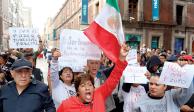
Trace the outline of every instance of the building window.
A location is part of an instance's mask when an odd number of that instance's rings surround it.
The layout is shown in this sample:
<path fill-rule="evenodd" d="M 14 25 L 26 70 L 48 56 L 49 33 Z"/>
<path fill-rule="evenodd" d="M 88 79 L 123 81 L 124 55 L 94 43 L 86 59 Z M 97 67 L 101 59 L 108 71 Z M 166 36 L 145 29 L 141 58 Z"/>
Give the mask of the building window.
<path fill-rule="evenodd" d="M 129 0 L 128 10 L 129 16 L 129 20 L 133 19 L 137 19 L 137 12 L 138 0 Z"/>
<path fill-rule="evenodd" d="M 126 43 L 131 47 L 137 49 L 139 49 L 140 48 L 141 36 L 142 35 L 132 34 L 125 34 Z"/>
<path fill-rule="evenodd" d="M 175 38 L 174 52 L 176 54 L 180 54 L 180 53 L 184 48 L 184 38 Z"/>
<path fill-rule="evenodd" d="M 176 19 L 177 25 L 182 25 L 182 24 L 183 10 L 184 6 L 178 5 L 176 5 Z"/>
<path fill-rule="evenodd" d="M 151 44 L 151 48 L 154 49 L 159 48 L 159 41 L 160 37 L 158 36 L 153 36 L 152 39 Z"/>

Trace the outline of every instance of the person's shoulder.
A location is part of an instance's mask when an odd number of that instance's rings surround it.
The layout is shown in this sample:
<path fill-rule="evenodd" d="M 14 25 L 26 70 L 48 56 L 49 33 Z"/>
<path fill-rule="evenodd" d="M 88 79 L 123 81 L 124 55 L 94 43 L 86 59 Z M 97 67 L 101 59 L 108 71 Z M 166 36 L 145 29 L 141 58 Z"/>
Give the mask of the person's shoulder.
<path fill-rule="evenodd" d="M 0 90 L 3 92 L 7 92 L 11 90 L 11 86 L 14 86 L 14 81 L 9 81 L 9 82 L 2 86 L 1 86 Z"/>
<path fill-rule="evenodd" d="M 63 100 L 62 104 L 68 106 L 70 106 L 74 104 L 79 104 L 80 102 L 76 96 L 70 96 L 72 97 L 67 98 L 69 99 Z"/>
<path fill-rule="evenodd" d="M 33 73 L 36 74 L 42 72 L 41 69 L 35 67 L 34 69 L 33 67 Z"/>
<path fill-rule="evenodd" d="M 149 103 L 151 99 L 151 98 L 148 97 L 148 94 L 145 94 L 141 96 L 140 97 L 137 101 L 137 105 L 144 105 Z"/>
<path fill-rule="evenodd" d="M 32 80 L 32 85 L 35 86 L 36 90 L 41 91 L 48 90 L 48 86 L 44 83 L 40 81 L 36 80 L 34 80 L 33 82 Z"/>
<path fill-rule="evenodd" d="M 66 110 L 71 110 L 73 106 L 75 110 L 76 107 L 80 107 L 80 106 L 79 102 L 81 101 L 77 101 L 79 100 L 75 97 L 77 96 L 73 96 L 69 98 L 65 100 L 64 99 L 60 105 L 61 109 L 62 107 L 64 111 L 65 110 L 68 111 Z"/>
<path fill-rule="evenodd" d="M 40 81 L 36 80 L 32 82 L 34 84 L 38 86 L 39 87 L 46 87 L 48 86 L 44 83 Z"/>

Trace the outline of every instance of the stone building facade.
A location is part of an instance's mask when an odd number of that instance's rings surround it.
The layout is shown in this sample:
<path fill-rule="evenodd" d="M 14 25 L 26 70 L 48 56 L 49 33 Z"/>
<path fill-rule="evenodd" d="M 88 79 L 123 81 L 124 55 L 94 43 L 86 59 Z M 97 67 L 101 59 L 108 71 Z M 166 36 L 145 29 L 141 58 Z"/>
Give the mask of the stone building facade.
<path fill-rule="evenodd" d="M 172 50 L 174 53 L 178 53 L 182 50 L 186 50 L 190 53 L 194 53 L 194 2 L 191 0 L 159 0 L 159 20 L 157 21 L 153 21 L 152 18 L 152 0 L 119 0 L 120 2 L 121 11 L 123 18 L 124 29 L 126 37 L 132 38 L 133 36 L 133 40 L 138 41 L 139 41 L 139 46 L 140 46 L 145 43 L 149 48 L 163 48 Z M 132 18 L 134 19 L 129 19 Z"/>
<path fill-rule="evenodd" d="M 194 0 L 159 0 L 159 21 L 152 21 L 152 0 L 118 0 L 121 12 L 123 23 L 123 27 L 125 35 L 126 40 L 129 40 L 134 45 L 139 47 L 144 44 L 146 44 L 148 48 L 160 48 L 169 49 L 173 51 L 171 52 L 178 53 L 181 51 L 186 49 L 190 53 L 194 53 Z M 61 30 L 66 28 L 71 29 L 77 29 L 82 30 L 85 28 L 93 21 L 100 11 L 105 3 L 106 0 L 88 0 L 88 25 L 81 25 L 81 4 L 82 0 L 66 0 L 60 10 L 56 15 L 52 22 L 53 28 L 53 40 L 56 41 L 56 46 L 60 45 L 59 44 L 59 38 Z"/>
<path fill-rule="evenodd" d="M 9 46 L 9 36 L 8 31 L 9 27 L 16 27 L 16 26 L 18 27 L 23 26 L 23 20 L 22 16 L 24 15 L 22 15 L 23 1 L 21 0 L 0 0 L 0 51 L 8 50 Z"/>

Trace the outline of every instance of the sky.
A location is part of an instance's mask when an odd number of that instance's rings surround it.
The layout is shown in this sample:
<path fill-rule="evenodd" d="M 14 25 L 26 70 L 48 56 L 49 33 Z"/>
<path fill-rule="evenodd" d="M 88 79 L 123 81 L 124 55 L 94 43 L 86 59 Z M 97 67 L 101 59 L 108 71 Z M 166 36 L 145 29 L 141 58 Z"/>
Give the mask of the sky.
<path fill-rule="evenodd" d="M 27 7 L 31 7 L 32 9 L 32 23 L 34 28 L 38 28 L 40 32 L 41 33 L 42 33 L 47 19 L 49 17 L 54 17 L 59 11 L 65 1 L 66 0 L 23 0 L 23 5 Z"/>

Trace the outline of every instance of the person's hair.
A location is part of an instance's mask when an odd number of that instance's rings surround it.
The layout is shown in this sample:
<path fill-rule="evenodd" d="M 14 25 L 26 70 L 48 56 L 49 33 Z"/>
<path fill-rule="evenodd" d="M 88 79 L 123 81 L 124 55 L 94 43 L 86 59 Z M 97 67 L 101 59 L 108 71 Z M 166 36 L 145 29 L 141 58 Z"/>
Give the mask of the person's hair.
<path fill-rule="evenodd" d="M 166 54 L 163 53 L 159 55 L 162 56 L 166 59 L 167 58 Z"/>
<path fill-rule="evenodd" d="M 150 73 L 154 73 L 157 72 L 153 70 L 154 65 L 155 66 L 159 66 L 157 67 L 159 68 L 161 64 L 161 61 L 158 56 L 155 55 L 151 57 L 150 58 L 147 62 L 146 67 L 147 65 L 147 69 Z"/>
<path fill-rule="evenodd" d="M 55 51 L 59 49 L 56 48 L 52 48 L 51 51 L 52 56 L 54 52 Z"/>
<path fill-rule="evenodd" d="M 78 89 L 80 85 L 87 81 L 91 81 L 91 82 L 94 87 L 94 79 L 91 75 L 87 74 L 82 74 L 75 79 L 75 83 L 74 83 L 75 85 L 75 89 L 77 93 L 78 93 Z M 77 94 L 77 95 L 78 95 L 78 94 Z"/>
<path fill-rule="evenodd" d="M 65 82 L 61 79 L 60 75 L 61 76 L 64 70 L 70 70 L 72 72 L 73 78 L 71 82 L 72 84 L 74 81 L 74 75 L 73 71 L 71 67 L 66 67 L 62 68 L 59 72 L 59 79 L 63 82 Z"/>
<path fill-rule="evenodd" d="M 161 75 L 161 72 L 153 73 L 151 74 L 151 77 L 157 77 L 160 78 Z M 167 85 L 163 84 L 162 85 L 164 85 L 164 86 L 168 87 Z M 169 87 L 170 87 L 170 86 Z"/>
<path fill-rule="evenodd" d="M 7 61 L 10 54 L 0 54 L 0 58 L 1 56 L 5 62 Z"/>
<path fill-rule="evenodd" d="M 156 76 L 160 77 L 161 73 L 159 72 L 155 72 L 157 73 L 152 73 L 151 77 L 152 76 Z"/>

